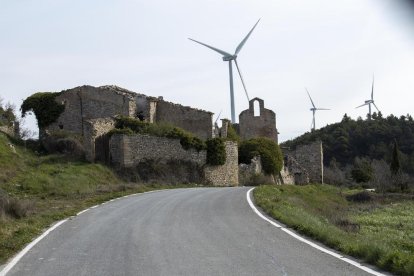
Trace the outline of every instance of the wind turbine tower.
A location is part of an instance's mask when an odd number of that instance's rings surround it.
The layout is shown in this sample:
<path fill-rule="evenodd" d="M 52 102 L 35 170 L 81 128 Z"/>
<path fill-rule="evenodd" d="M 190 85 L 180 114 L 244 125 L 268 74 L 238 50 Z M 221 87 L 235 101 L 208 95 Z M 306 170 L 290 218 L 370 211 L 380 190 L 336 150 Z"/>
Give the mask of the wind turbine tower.
<path fill-rule="evenodd" d="M 369 107 L 369 117 L 368 117 L 370 121 L 372 115 L 371 112 L 371 104 L 373 104 L 375 108 L 376 108 L 379 113 L 380 111 L 376 105 L 375 105 L 373 97 L 374 89 L 374 77 L 373 75 L 372 88 L 371 95 L 371 99 L 369 100 L 365 100 L 364 104 L 361 105 L 355 108 L 359 108 L 363 106 L 368 105 Z"/>
<path fill-rule="evenodd" d="M 311 102 L 312 106 L 313 107 L 309 109 L 312 111 L 313 115 L 313 117 L 311 127 L 311 131 L 314 131 L 316 127 L 315 116 L 317 110 L 329 110 L 331 109 L 321 108 L 317 108 L 314 103 L 310 95 L 310 94 L 306 88 L 304 89 L 306 90 Z"/>
<path fill-rule="evenodd" d="M 249 97 L 247 91 L 247 89 L 242 76 L 240 68 L 237 62 L 237 57 L 242 48 L 257 25 L 259 23 L 260 19 L 259 19 L 250 31 L 237 47 L 233 55 L 229 53 L 214 47 L 198 41 L 190 38 L 189 39 L 210 49 L 217 52 L 222 55 L 222 59 L 229 62 L 229 73 L 230 89 L 231 111 L 231 117 L 232 123 L 236 123 L 235 108 L 234 97 L 233 76 L 232 61 L 234 61 L 240 77 L 246 96 L 249 102 Z"/>

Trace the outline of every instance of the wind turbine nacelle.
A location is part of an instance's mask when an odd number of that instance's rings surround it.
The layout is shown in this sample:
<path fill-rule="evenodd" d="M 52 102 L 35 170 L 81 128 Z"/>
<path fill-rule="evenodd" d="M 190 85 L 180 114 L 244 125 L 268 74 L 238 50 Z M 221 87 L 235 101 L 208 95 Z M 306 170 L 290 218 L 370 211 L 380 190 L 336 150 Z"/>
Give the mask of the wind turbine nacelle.
<path fill-rule="evenodd" d="M 223 56 L 222 60 L 223 58 L 223 61 L 229 61 L 233 60 L 238 56 Z"/>
<path fill-rule="evenodd" d="M 372 102 L 371 100 L 367 100 L 366 99 L 365 104 L 368 104 Z"/>

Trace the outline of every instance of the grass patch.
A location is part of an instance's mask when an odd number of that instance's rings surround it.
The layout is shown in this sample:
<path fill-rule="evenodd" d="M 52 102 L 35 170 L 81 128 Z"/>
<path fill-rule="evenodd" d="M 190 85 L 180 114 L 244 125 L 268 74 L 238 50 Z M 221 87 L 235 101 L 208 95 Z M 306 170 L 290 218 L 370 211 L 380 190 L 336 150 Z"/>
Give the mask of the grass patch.
<path fill-rule="evenodd" d="M 102 202 L 128 194 L 137 193 L 158 189 L 162 189 L 194 186 L 193 184 L 183 185 L 145 185 L 134 183 L 125 183 L 108 167 L 98 164 L 92 164 L 78 161 L 63 155 L 38 156 L 32 151 L 14 143 L 14 149 L 8 145 L 13 142 L 5 135 L 0 132 L 0 264 L 5 262 L 52 224 L 57 221 L 73 215 L 84 209 Z"/>
<path fill-rule="evenodd" d="M 335 187 L 327 185 L 309 185 L 305 186 L 260 186 L 254 190 L 255 203 L 268 214 L 303 234 L 320 241 L 332 248 L 362 259 L 383 269 L 401 275 L 414 275 L 414 201 L 403 198 L 377 194 L 371 197 L 358 195 L 361 191 L 349 190 L 341 190 Z"/>

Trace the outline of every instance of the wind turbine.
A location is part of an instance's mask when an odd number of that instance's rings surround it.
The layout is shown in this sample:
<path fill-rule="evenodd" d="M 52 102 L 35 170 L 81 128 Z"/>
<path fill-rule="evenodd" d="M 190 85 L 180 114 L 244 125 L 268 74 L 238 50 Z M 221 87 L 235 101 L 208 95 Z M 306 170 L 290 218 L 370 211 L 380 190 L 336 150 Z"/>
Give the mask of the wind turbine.
<path fill-rule="evenodd" d="M 373 104 L 375 108 L 376 108 L 378 112 L 380 112 L 377 106 L 375 105 L 373 97 L 374 89 L 374 77 L 373 75 L 372 88 L 371 95 L 371 99 L 369 100 L 365 100 L 365 103 L 355 108 L 359 108 L 363 106 L 368 105 L 369 107 L 369 121 L 371 118 L 371 104 Z"/>
<path fill-rule="evenodd" d="M 221 54 L 222 56 L 223 61 L 228 61 L 229 63 L 229 71 L 230 89 L 231 111 L 231 117 L 232 123 L 235 123 L 236 119 L 235 118 L 235 107 L 234 98 L 233 77 L 232 62 L 233 60 L 236 66 L 243 86 L 247 99 L 249 102 L 249 97 L 247 91 L 247 89 L 242 76 L 241 71 L 237 62 L 237 57 L 242 48 L 257 25 L 259 23 L 260 19 L 259 19 L 250 31 L 237 47 L 234 53 L 235 54 L 232 54 L 198 41 L 190 38 L 189 39 L 206 47 Z"/>
<path fill-rule="evenodd" d="M 311 131 L 314 131 L 316 127 L 315 120 L 315 114 L 317 110 L 329 110 L 331 109 L 321 108 L 317 108 L 314 103 L 310 95 L 310 94 L 306 88 L 305 88 L 312 104 L 312 108 L 309 109 L 312 111 L 313 115 L 312 123 L 311 127 Z"/>

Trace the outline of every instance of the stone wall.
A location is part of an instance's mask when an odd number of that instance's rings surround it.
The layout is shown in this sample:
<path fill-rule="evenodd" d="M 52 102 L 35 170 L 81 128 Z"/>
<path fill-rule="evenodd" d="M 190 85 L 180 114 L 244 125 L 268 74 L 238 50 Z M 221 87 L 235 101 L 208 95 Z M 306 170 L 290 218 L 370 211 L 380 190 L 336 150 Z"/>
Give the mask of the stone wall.
<path fill-rule="evenodd" d="M 83 125 L 86 120 L 111 117 L 117 115 L 132 116 L 136 116 L 136 106 L 135 99 L 139 94 L 114 86 L 104 86 L 100 87 L 86 86 L 83 86 L 63 91 L 56 99 L 56 101 L 65 105 L 65 109 L 56 122 L 47 127 L 46 132 L 52 132 L 61 130 L 78 134 L 83 135 Z"/>
<path fill-rule="evenodd" d="M 96 119 L 92 119 L 84 121 L 83 130 L 84 135 L 83 138 L 83 144 L 85 151 L 85 159 L 91 162 L 98 161 L 107 162 L 109 157 L 108 155 L 109 145 L 108 137 L 105 137 L 110 130 L 114 128 L 115 123 L 114 119 L 110 118 L 100 118 Z"/>
<path fill-rule="evenodd" d="M 264 184 L 281 184 L 279 178 L 272 175 L 266 175 L 262 168 L 262 164 L 260 156 L 255 156 L 257 157 L 252 158 L 250 164 L 239 164 L 239 185 L 250 186 L 254 186 Z"/>
<path fill-rule="evenodd" d="M 217 186 L 238 186 L 239 181 L 238 178 L 238 147 L 236 142 L 229 141 L 225 142 L 226 156 L 226 161 L 224 165 L 212 166 L 207 165 L 204 169 L 204 174 L 205 182 L 212 185 Z"/>
<path fill-rule="evenodd" d="M 301 185 L 308 184 L 309 182 L 309 175 L 308 171 L 304 168 L 291 156 L 287 155 L 284 159 L 284 165 L 280 173 L 282 184 L 297 184 Z"/>
<path fill-rule="evenodd" d="M 252 181 L 257 177 L 263 173 L 262 168 L 262 166 L 260 156 L 257 156 L 252 159 L 250 164 L 239 164 L 239 185 L 251 185 Z"/>
<path fill-rule="evenodd" d="M 131 135 L 126 135 L 114 134 L 109 141 L 109 150 L 111 163 L 116 167 L 129 168 L 135 167 L 141 162 L 147 160 L 154 160 L 165 161 L 176 160 L 193 162 L 201 166 L 206 163 L 206 151 L 202 151 L 198 152 L 194 149 L 185 150 L 181 145 L 179 139 L 172 139 L 168 138 L 137 134 Z"/>
<path fill-rule="evenodd" d="M 307 145 L 299 146 L 294 150 L 284 150 L 285 154 L 294 158 L 300 166 L 304 168 L 307 172 L 309 177 L 309 181 L 313 183 L 323 183 L 323 147 L 321 141 L 317 141 Z"/>
<path fill-rule="evenodd" d="M 258 98 L 255 98 L 249 101 L 249 109 L 242 111 L 239 116 L 239 132 L 242 139 L 249 139 L 257 137 L 266 137 L 278 142 L 278 135 L 276 127 L 276 117 L 275 113 L 271 110 L 264 108 L 264 101 Z M 260 115 L 255 116 L 254 111 L 254 103 L 257 101 L 259 104 L 259 109 Z"/>
<path fill-rule="evenodd" d="M 99 87 L 87 86 L 81 86 L 75 88 L 63 91 L 60 95 L 56 97 L 56 101 L 65 105 L 65 109 L 56 122 L 50 125 L 40 132 L 51 133 L 57 131 L 65 131 L 83 135 L 83 125 L 86 120 L 111 117 L 118 115 L 127 116 L 133 118 L 141 117 L 146 121 L 152 123 L 163 122 L 167 122 L 182 128 L 194 134 L 203 139 L 212 138 L 212 113 L 205 111 L 164 101 L 162 97 L 156 98 L 137 93 L 115 86 L 103 86 Z"/>
<path fill-rule="evenodd" d="M 158 100 L 156 108 L 156 122 L 167 122 L 191 132 L 200 138 L 205 139 L 212 138 L 212 131 L 213 127 L 212 122 L 212 117 L 213 113 L 202 110 L 192 108 L 168 102 L 162 100 Z"/>

